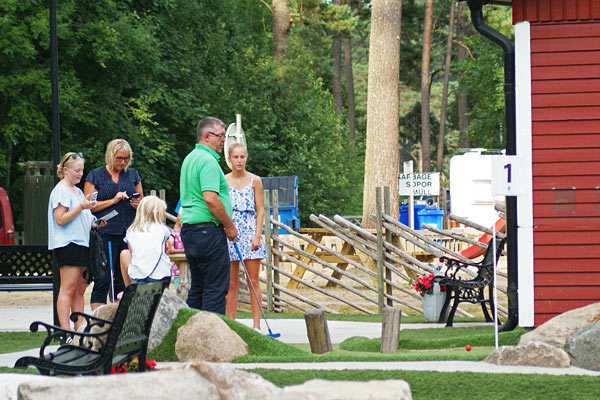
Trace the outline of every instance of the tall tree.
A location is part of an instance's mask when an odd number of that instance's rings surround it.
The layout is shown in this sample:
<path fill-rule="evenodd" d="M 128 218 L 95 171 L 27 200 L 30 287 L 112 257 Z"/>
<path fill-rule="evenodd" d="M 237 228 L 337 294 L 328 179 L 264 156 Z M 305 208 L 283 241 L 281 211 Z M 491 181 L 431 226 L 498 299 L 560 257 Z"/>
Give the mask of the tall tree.
<path fill-rule="evenodd" d="M 342 87 L 342 81 L 341 77 L 342 73 L 342 42 L 340 33 L 334 31 L 332 46 L 334 74 L 332 84 L 332 90 L 334 102 L 334 107 L 338 112 L 342 112 L 343 108 Z M 334 5 L 343 5 L 343 0 L 335 0 Z"/>
<path fill-rule="evenodd" d="M 466 90 L 459 90 L 457 98 L 459 134 L 459 143 L 461 147 L 469 147 L 468 132 L 469 119 L 468 112 L 468 96 Z M 467 50 L 462 43 L 464 41 L 464 37 L 470 33 L 471 26 L 464 11 L 464 3 L 458 3 L 457 16 L 457 40 L 460 42 L 457 50 L 457 60 L 459 64 L 466 60 Z"/>
<path fill-rule="evenodd" d="M 355 139 L 356 131 L 356 109 L 354 89 L 354 81 L 352 59 L 352 47 L 351 34 L 349 33 L 343 38 L 344 62 L 344 68 L 346 84 L 347 99 L 349 136 L 352 141 Z M 352 0 L 346 0 L 346 6 L 351 7 Z"/>
<path fill-rule="evenodd" d="M 402 0 L 372 0 L 369 54 L 367 107 L 367 128 L 363 200 L 363 211 L 362 226 L 367 227 L 372 227 L 373 223 L 369 218 L 370 214 L 375 214 L 376 206 L 375 200 L 376 186 L 390 186 L 392 212 L 398 217 L 398 178 L 399 174 L 398 129 L 400 43 L 402 4 Z"/>
<path fill-rule="evenodd" d="M 436 164 L 439 172 L 443 172 L 443 162 L 444 150 L 447 106 L 448 100 L 448 92 L 450 67 L 452 52 L 452 41 L 454 25 L 454 18 L 456 2 L 452 0 L 451 5 L 449 19 L 447 42 L 444 69 L 443 82 L 442 99 L 440 117 L 440 125 L 438 139 Z"/>
<path fill-rule="evenodd" d="M 430 106 L 429 102 L 430 98 L 429 73 L 430 68 L 431 48 L 431 39 L 433 16 L 433 4 L 434 0 L 426 0 L 425 11 L 423 36 L 422 37 L 422 54 L 421 77 L 421 155 L 420 159 L 421 163 L 421 171 L 425 172 L 430 171 L 430 135 Z"/>
<path fill-rule="evenodd" d="M 285 56 L 287 43 L 287 39 L 289 35 L 291 27 L 289 6 L 288 8 L 287 0 L 273 0 L 272 11 L 273 38 L 274 52 L 274 60 L 276 61 Z"/>

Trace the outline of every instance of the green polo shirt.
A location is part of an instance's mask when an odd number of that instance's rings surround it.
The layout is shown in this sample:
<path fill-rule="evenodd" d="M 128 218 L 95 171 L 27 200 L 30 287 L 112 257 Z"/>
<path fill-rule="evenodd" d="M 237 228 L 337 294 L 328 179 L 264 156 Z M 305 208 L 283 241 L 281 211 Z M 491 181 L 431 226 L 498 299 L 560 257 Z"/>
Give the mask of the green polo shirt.
<path fill-rule="evenodd" d="M 207 222 L 213 222 L 220 226 L 220 221 L 211 213 L 203 198 L 203 191 L 209 191 L 216 192 L 223 204 L 227 213 L 231 216 L 232 212 L 232 207 L 228 191 L 228 185 L 222 170 L 218 162 L 220 156 L 212 149 L 204 145 L 196 144 L 195 149 L 187 155 L 181 167 L 180 184 L 181 204 L 184 210 L 181 216 L 181 223 L 192 224 Z"/>

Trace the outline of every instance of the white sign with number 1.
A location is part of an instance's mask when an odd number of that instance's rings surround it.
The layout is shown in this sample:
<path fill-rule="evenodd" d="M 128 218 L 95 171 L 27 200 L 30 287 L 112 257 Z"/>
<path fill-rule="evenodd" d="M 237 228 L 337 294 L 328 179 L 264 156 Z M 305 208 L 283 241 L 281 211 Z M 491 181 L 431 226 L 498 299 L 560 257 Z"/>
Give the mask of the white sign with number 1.
<path fill-rule="evenodd" d="M 517 196 L 523 193 L 523 182 L 522 171 L 524 171 L 523 164 L 523 159 L 519 156 L 492 156 L 492 195 Z"/>

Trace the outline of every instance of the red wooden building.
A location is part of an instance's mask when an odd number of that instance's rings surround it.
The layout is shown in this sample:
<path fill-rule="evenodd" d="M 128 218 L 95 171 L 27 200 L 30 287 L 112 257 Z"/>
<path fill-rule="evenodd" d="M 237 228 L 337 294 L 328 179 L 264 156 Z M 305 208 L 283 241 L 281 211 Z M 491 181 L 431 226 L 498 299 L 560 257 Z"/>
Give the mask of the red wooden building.
<path fill-rule="evenodd" d="M 519 306 L 519 325 L 524 326 L 539 325 L 557 314 L 592 303 L 600 302 L 600 0 L 512 0 L 513 21 L 515 25 L 517 154 L 530 162 L 531 170 L 523 172 L 531 176 L 532 192 L 518 198 Z"/>

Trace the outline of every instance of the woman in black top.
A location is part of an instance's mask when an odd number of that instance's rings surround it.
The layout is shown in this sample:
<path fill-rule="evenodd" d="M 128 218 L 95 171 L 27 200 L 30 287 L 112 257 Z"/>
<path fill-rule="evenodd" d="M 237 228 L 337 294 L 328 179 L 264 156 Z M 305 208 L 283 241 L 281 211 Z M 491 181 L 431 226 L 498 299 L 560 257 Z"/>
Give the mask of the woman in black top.
<path fill-rule="evenodd" d="M 119 265 L 119 253 L 128 247 L 123 240 L 128 227 L 134 220 L 137 207 L 143 195 L 141 177 L 135 169 L 129 167 L 132 160 L 132 154 L 131 147 L 125 139 L 115 139 L 108 143 L 105 155 L 106 165 L 92 170 L 87 174 L 84 190 L 86 196 L 94 192 L 98 192 L 97 199 L 97 205 L 91 210 L 98 219 L 114 210 L 119 214 L 107 221 L 107 226 L 98 230 L 104 242 L 106 255 L 109 255 L 108 246 L 110 242 L 112 254 L 112 263 L 114 274 L 114 292 L 110 291 L 111 278 L 109 273 L 105 274 L 104 278 L 94 283 L 91 299 L 91 305 L 92 311 L 107 302 L 107 295 L 115 295 L 124 290 L 124 285 Z"/>

